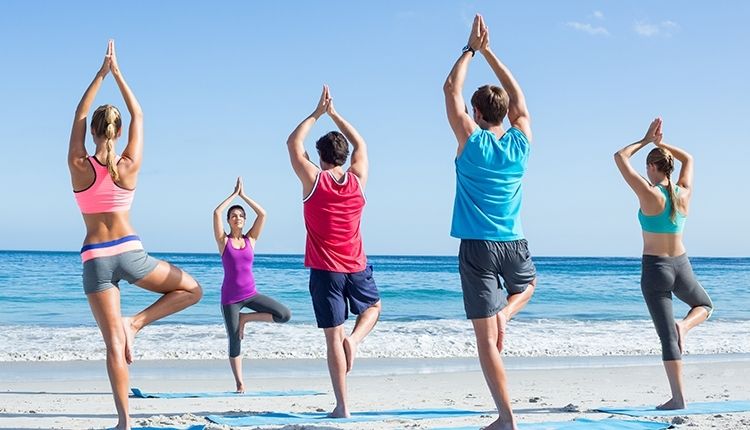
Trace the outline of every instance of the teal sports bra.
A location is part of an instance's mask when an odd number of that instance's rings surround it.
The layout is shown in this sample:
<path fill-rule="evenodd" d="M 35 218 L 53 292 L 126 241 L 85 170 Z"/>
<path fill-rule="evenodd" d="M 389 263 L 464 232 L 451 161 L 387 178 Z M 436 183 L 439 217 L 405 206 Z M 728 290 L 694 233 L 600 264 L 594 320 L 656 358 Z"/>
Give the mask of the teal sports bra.
<path fill-rule="evenodd" d="M 677 210 L 674 224 L 670 219 L 671 206 L 668 191 L 663 185 L 657 185 L 665 197 L 665 209 L 659 214 L 650 216 L 645 214 L 639 209 L 638 214 L 638 218 L 643 231 L 651 233 L 678 234 L 683 232 L 686 216 Z M 679 187 L 675 187 L 675 194 L 679 194 Z"/>

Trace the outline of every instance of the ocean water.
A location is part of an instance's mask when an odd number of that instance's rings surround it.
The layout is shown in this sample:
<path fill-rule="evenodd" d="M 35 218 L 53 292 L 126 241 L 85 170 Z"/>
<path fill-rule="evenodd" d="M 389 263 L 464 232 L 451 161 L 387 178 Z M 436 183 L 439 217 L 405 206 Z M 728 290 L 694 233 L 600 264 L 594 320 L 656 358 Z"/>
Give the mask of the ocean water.
<path fill-rule="evenodd" d="M 509 325 L 505 354 L 512 356 L 594 356 L 659 354 L 660 347 L 639 289 L 640 261 L 636 258 L 597 258 L 537 257 L 538 287 L 532 301 Z M 0 361 L 104 359 L 104 347 L 81 286 L 81 265 L 78 253 L 0 251 Z M 476 354 L 471 324 L 464 317 L 456 257 L 390 256 L 370 256 L 383 304 L 382 318 L 359 352 L 364 357 L 468 357 Z M 205 359 L 226 357 L 226 340 L 219 302 L 223 272 L 219 254 L 154 254 L 158 258 L 167 260 L 192 274 L 204 287 L 204 298 L 197 305 L 145 328 L 136 340 L 136 357 L 142 359 Z M 259 291 L 275 298 L 293 310 L 290 324 L 257 324 L 247 326 L 243 352 L 249 358 L 319 358 L 325 356 L 322 332 L 316 328 L 307 286 L 308 274 L 301 255 L 257 255 L 255 273 Z M 692 354 L 750 353 L 750 258 L 691 258 L 695 273 L 712 298 L 716 309 L 712 319 L 691 332 L 686 350 Z M 154 301 L 158 296 L 122 281 L 121 287 L 123 313 L 132 314 Z M 689 307 L 675 299 L 675 315 L 685 315 Z"/>

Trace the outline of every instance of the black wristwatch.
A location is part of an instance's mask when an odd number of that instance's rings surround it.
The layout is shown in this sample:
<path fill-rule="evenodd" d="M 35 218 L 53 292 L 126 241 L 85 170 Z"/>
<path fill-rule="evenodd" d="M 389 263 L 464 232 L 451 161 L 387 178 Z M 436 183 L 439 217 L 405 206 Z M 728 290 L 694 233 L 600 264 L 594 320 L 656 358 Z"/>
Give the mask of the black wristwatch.
<path fill-rule="evenodd" d="M 462 53 L 471 52 L 472 58 L 475 54 L 475 49 L 471 48 L 471 46 L 467 44 L 467 45 L 462 48 Z"/>

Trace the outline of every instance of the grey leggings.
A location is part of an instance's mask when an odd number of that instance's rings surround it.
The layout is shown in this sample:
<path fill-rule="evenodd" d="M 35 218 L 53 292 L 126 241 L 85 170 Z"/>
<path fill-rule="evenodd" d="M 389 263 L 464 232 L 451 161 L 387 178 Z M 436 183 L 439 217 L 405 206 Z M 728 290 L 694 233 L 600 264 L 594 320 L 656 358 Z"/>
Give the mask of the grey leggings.
<path fill-rule="evenodd" d="M 641 290 L 662 345 L 662 357 L 664 361 L 681 360 L 681 354 L 672 305 L 672 293 L 692 308 L 703 307 L 708 311 L 709 318 L 713 310 L 713 304 L 705 290 L 696 279 L 686 254 L 674 257 L 664 257 L 648 255 L 643 255 L 642 262 Z"/>
<path fill-rule="evenodd" d="M 239 356 L 241 352 L 241 345 L 239 329 L 240 315 L 240 310 L 246 307 L 260 313 L 268 313 L 272 315 L 275 323 L 284 323 L 289 321 L 291 317 L 291 312 L 287 307 L 275 300 L 267 296 L 261 294 L 257 294 L 241 302 L 224 305 L 222 305 L 222 313 L 224 317 L 226 329 L 229 341 L 229 357 L 233 358 Z"/>

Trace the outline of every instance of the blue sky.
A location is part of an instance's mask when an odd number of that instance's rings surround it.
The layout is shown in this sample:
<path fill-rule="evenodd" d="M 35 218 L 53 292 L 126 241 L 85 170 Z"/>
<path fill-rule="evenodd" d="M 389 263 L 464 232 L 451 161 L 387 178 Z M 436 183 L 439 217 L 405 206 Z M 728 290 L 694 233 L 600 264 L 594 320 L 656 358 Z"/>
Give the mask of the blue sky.
<path fill-rule="evenodd" d="M 448 236 L 455 184 L 453 165 L 455 142 L 445 117 L 441 84 L 465 44 L 474 12 L 482 12 L 490 29 L 492 48 L 511 69 L 523 87 L 532 115 L 535 140 L 524 191 L 523 226 L 534 255 L 639 255 L 641 246 L 636 199 L 619 176 L 611 157 L 616 149 L 641 137 L 653 116 L 663 116 L 666 140 L 690 151 L 696 158 L 695 194 L 686 230 L 686 245 L 691 256 L 749 256 L 750 231 L 745 224 L 749 208 L 744 173 L 750 160 L 747 99 L 750 95 L 748 59 L 750 4 L 741 1 L 709 3 L 612 1 L 446 2 L 422 1 L 230 2 L 0 2 L 0 142 L 4 151 L 0 161 L 0 249 L 77 250 L 84 235 L 84 226 L 74 201 L 65 160 L 70 127 L 76 104 L 101 63 L 108 38 L 115 38 L 120 66 L 145 111 L 145 157 L 131 218 L 149 251 L 214 252 L 211 211 L 232 189 L 235 176 L 242 175 L 249 194 L 265 206 L 270 216 L 257 250 L 266 253 L 302 253 L 304 244 L 300 186 L 289 165 L 285 142 L 290 131 L 314 108 L 322 83 L 329 83 L 338 111 L 357 127 L 369 143 L 371 169 L 363 228 L 366 251 L 371 254 L 456 254 L 458 242 Z M 465 93 L 467 101 L 476 86 L 495 81 L 486 63 L 479 56 L 471 63 Z M 126 110 L 113 81 L 108 78 L 94 105 L 111 102 Z M 311 139 L 335 127 L 326 117 L 312 130 Z M 646 154 L 640 154 L 633 161 L 640 169 Z"/>

